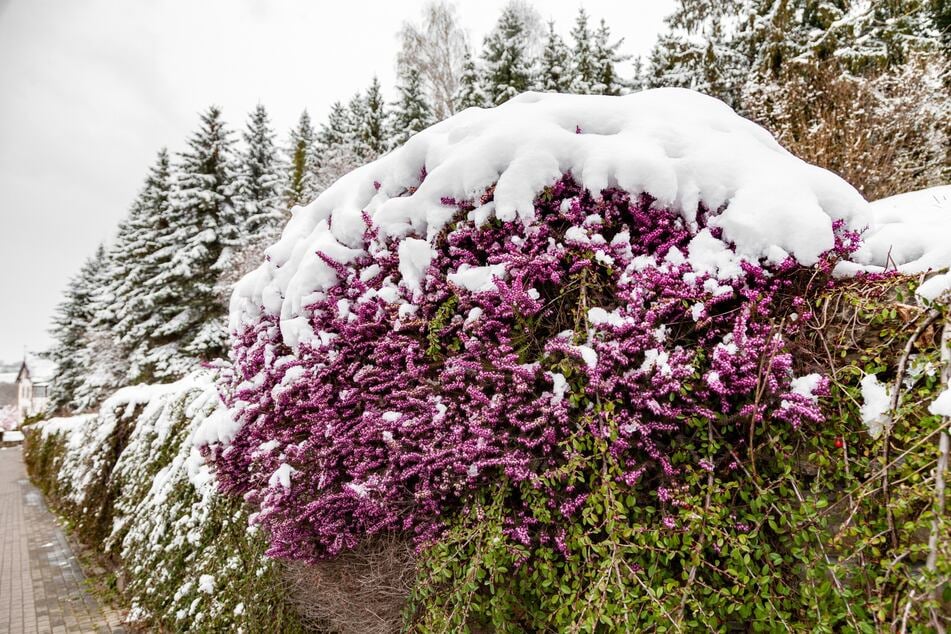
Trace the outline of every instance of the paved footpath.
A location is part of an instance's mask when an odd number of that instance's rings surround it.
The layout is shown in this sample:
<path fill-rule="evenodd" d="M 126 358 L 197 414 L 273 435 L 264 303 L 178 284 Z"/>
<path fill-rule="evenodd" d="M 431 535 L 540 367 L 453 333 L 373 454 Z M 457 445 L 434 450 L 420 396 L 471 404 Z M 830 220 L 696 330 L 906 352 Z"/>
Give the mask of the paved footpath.
<path fill-rule="evenodd" d="M 86 589 L 83 573 L 56 519 L 47 508 L 40 492 L 28 481 L 20 447 L 0 448 L 0 633 L 21 634 L 122 632 L 120 614 L 102 608 Z"/>

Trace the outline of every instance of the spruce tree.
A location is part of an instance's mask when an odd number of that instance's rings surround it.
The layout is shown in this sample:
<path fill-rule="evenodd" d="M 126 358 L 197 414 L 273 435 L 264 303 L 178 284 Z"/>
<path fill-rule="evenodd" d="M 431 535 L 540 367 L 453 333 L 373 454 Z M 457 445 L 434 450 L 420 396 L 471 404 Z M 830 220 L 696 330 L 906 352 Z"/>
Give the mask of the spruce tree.
<path fill-rule="evenodd" d="M 617 65 L 629 59 L 630 56 L 620 54 L 619 50 L 623 42 L 623 38 L 615 42 L 611 41 L 610 30 L 605 20 L 602 18 L 594 39 L 595 44 L 593 54 L 596 82 L 592 89 L 593 94 L 612 95 L 620 95 L 625 87 L 625 83 L 619 76 L 617 72 Z"/>
<path fill-rule="evenodd" d="M 514 1 L 507 4 L 494 28 L 484 40 L 483 57 L 485 68 L 484 87 L 490 105 L 499 105 L 530 88 L 532 84 L 534 63 L 532 57 L 534 30 L 533 18 L 524 3 Z"/>
<path fill-rule="evenodd" d="M 594 36 L 588 24 L 588 16 L 583 7 L 579 9 L 575 24 L 570 33 L 573 43 L 571 54 L 571 78 L 570 91 L 577 94 L 591 94 L 598 81 L 598 69 L 594 52 L 595 47 Z"/>
<path fill-rule="evenodd" d="M 740 108 L 744 84 L 751 72 L 754 52 L 761 47 L 753 42 L 751 28 L 762 29 L 762 22 L 752 18 L 748 1 L 744 0 L 726 3 L 709 0 L 679 0 L 675 10 L 666 20 L 668 30 L 660 36 L 652 51 L 644 80 L 649 87 L 675 86 L 693 89 L 719 98 L 735 108 Z"/>
<path fill-rule="evenodd" d="M 316 193 L 323 191 L 339 178 L 359 165 L 361 160 L 354 145 L 354 140 L 357 135 L 352 119 L 352 109 L 345 108 L 340 101 L 333 103 L 327 120 L 321 127 L 316 140 L 315 147 L 316 161 L 318 165 L 317 176 L 314 183 Z"/>
<path fill-rule="evenodd" d="M 242 242 L 254 242 L 259 237 L 274 237 L 286 219 L 281 200 L 281 172 L 283 171 L 275 145 L 275 134 L 271 127 L 265 107 L 259 103 L 250 115 L 246 128 L 243 133 L 244 149 L 239 153 L 236 202 Z"/>
<path fill-rule="evenodd" d="M 368 159 L 371 154 L 371 150 L 366 144 L 364 139 L 363 130 L 364 123 L 367 117 L 367 107 L 363 95 L 357 93 L 352 96 L 347 108 L 346 142 L 352 149 L 359 165 Z"/>
<path fill-rule="evenodd" d="M 359 132 L 362 143 L 370 159 L 375 159 L 384 153 L 388 145 L 387 138 L 386 119 L 387 115 L 386 108 L 378 79 L 375 75 L 365 94 L 364 101 L 364 117 L 361 123 Z"/>
<path fill-rule="evenodd" d="M 219 274 L 228 268 L 228 257 L 237 240 L 238 224 L 233 202 L 235 182 L 232 155 L 233 142 L 217 107 L 213 106 L 201 115 L 201 128 L 188 140 L 188 150 L 180 155 L 177 189 L 170 208 L 172 232 L 165 246 L 173 252 L 169 268 L 159 276 L 166 290 L 160 306 L 162 324 L 151 335 L 153 340 L 152 359 L 158 376 L 171 377 L 180 376 L 201 361 L 223 356 L 227 343 L 225 293 L 218 285 Z"/>
<path fill-rule="evenodd" d="M 120 351 L 126 359 L 125 378 L 130 383 L 155 380 L 156 376 L 151 361 L 153 340 L 151 334 L 163 324 L 163 313 L 157 309 L 168 290 L 162 280 L 163 274 L 171 265 L 173 249 L 169 248 L 175 228 L 171 222 L 172 176 L 168 153 L 163 147 L 148 173 L 142 189 L 131 207 L 128 217 L 121 224 L 115 241 L 109 252 L 109 264 L 110 278 L 107 283 L 113 332 Z"/>
<path fill-rule="evenodd" d="M 413 135 L 428 127 L 432 122 L 431 110 L 420 89 L 421 84 L 419 74 L 415 69 L 411 68 L 404 73 L 398 86 L 399 99 L 393 104 L 390 121 L 391 129 L 391 138 L 394 146 L 402 145 Z"/>
<path fill-rule="evenodd" d="M 49 351 L 49 358 L 56 363 L 56 373 L 50 384 L 50 410 L 54 412 L 76 412 L 79 408 L 76 397 L 87 376 L 88 369 L 86 365 L 89 359 L 87 352 L 88 337 L 95 314 L 93 298 L 97 291 L 100 272 L 106 264 L 106 252 L 100 244 L 94 256 L 86 260 L 78 273 L 69 281 L 63 300 L 55 310 L 51 332 L 54 342 Z"/>
<path fill-rule="evenodd" d="M 304 110 L 300 116 L 297 127 L 291 131 L 289 141 L 286 152 L 289 166 L 288 175 L 283 194 L 285 207 L 289 209 L 294 206 L 306 204 L 312 199 L 315 188 L 314 178 L 319 169 L 318 154 L 315 150 L 315 135 L 308 112 Z"/>
<path fill-rule="evenodd" d="M 485 97 L 482 90 L 482 80 L 475 62 L 470 53 L 466 50 L 462 74 L 460 78 L 458 90 L 455 97 L 455 110 L 459 111 L 469 107 L 485 107 L 486 103 Z"/>
<path fill-rule="evenodd" d="M 568 92 L 572 84 L 572 69 L 570 59 L 570 51 L 562 38 L 555 30 L 555 23 L 551 20 L 548 25 L 548 32 L 543 52 L 540 59 L 538 72 L 535 83 L 535 90 L 547 92 Z"/>

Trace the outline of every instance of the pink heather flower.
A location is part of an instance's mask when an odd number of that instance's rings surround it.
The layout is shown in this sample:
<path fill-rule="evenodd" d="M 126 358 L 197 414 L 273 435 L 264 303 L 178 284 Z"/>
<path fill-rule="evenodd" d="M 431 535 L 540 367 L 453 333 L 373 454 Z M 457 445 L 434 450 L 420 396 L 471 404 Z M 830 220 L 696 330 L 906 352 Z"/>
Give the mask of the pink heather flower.
<path fill-rule="evenodd" d="M 439 538 L 451 518 L 473 505 L 475 492 L 506 477 L 516 491 L 522 484 L 549 497 L 550 518 L 538 520 L 517 495 L 507 501 L 505 531 L 509 539 L 525 545 L 544 544 L 566 554 L 564 525 L 586 507 L 589 490 L 564 476 L 562 467 L 578 457 L 570 439 L 579 434 L 608 443 L 609 457 L 620 466 L 617 482 L 642 496 L 653 489 L 662 503 L 672 505 L 683 478 L 671 445 L 690 420 L 749 420 L 797 426 L 822 420 L 816 401 L 792 390 L 793 359 L 784 342 L 806 318 L 807 308 L 794 283 L 801 268 L 792 258 L 774 267 L 743 261 L 741 276 L 726 282 L 693 270 L 687 255 L 690 239 L 716 215 L 716 210 L 698 209 L 697 226 L 688 226 L 678 212 L 654 207 L 655 199 L 608 188 L 596 196 L 565 175 L 535 200 L 535 222 L 491 222 L 478 226 L 466 217 L 473 208 L 493 201 L 493 187 L 474 201 L 442 200 L 457 216 L 434 242 L 430 266 L 413 287 L 401 284 L 398 239 L 383 236 L 365 212 L 362 254 L 346 264 L 317 253 L 335 272 L 338 281 L 303 309 L 317 337 L 293 350 L 282 340 L 279 316 L 264 313 L 258 322 L 232 334 L 231 364 L 220 389 L 241 427 L 229 448 L 209 447 L 222 488 L 256 507 L 255 523 L 268 534 L 271 556 L 313 561 L 351 549 L 373 535 L 399 531 L 422 544 Z M 574 330 L 554 332 L 554 324 L 574 323 L 575 290 L 581 278 L 598 280 L 600 311 L 579 313 Z M 829 274 L 836 260 L 858 246 L 858 237 L 837 224 L 835 247 L 815 268 Z M 473 291 L 449 280 L 449 272 L 495 266 L 490 284 Z M 776 331 L 777 298 L 790 296 L 800 319 Z M 284 464 L 295 471 L 290 487 L 280 486 L 272 476 Z M 614 404 L 610 417 L 593 409 L 596 402 Z M 673 530 L 676 518 L 665 514 L 661 524 Z M 712 472 L 713 462 L 704 458 L 699 467 Z M 726 425 L 722 432 L 739 435 L 741 431 Z M 266 442 L 273 451 L 257 451 Z"/>

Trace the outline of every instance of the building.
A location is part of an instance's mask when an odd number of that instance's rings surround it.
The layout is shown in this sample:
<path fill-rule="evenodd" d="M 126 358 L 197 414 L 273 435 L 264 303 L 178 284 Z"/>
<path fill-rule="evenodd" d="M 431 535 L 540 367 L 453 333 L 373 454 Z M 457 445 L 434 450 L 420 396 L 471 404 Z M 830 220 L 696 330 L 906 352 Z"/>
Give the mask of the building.
<path fill-rule="evenodd" d="M 55 364 L 51 361 L 33 353 L 26 353 L 16 378 L 17 394 L 17 407 L 21 420 L 27 417 L 36 415 L 45 411 L 49 398 L 49 384 L 55 373 Z"/>

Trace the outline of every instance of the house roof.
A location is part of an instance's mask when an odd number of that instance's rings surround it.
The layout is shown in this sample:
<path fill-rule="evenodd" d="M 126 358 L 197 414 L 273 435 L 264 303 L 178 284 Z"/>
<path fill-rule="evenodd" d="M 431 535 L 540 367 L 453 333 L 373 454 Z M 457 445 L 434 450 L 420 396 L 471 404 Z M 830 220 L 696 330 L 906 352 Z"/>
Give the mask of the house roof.
<path fill-rule="evenodd" d="M 56 365 L 53 361 L 43 358 L 37 353 L 27 352 L 21 365 L 16 379 L 18 382 L 24 373 L 24 371 L 34 384 L 47 383 L 52 379 L 56 372 Z"/>

